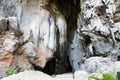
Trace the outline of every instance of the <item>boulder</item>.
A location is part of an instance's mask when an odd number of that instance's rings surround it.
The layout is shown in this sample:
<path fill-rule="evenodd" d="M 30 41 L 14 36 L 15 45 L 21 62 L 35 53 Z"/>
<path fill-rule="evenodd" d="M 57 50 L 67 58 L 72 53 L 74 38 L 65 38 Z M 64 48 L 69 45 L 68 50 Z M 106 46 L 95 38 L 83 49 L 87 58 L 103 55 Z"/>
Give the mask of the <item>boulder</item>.
<path fill-rule="evenodd" d="M 108 42 L 100 41 L 95 41 L 93 44 L 94 52 L 95 54 L 93 55 L 108 55 L 108 54 L 112 49 L 112 45 L 109 41 L 109 44 Z"/>
<path fill-rule="evenodd" d="M 84 64 L 81 65 L 81 70 L 84 70 L 90 73 L 97 73 L 98 71 L 109 72 L 113 72 L 116 71 L 114 72 L 120 71 L 119 65 L 120 67 L 120 61 L 114 61 L 110 59 L 112 58 L 106 57 L 107 58 L 99 57 L 92 57 L 87 59 L 86 59 L 84 63 Z"/>
<path fill-rule="evenodd" d="M 52 77 L 51 77 L 48 75 L 42 72 L 38 71 L 33 71 L 29 70 L 31 71 L 26 71 L 18 73 L 19 74 L 14 74 L 8 77 L 6 77 L 0 80 L 53 80 Z"/>

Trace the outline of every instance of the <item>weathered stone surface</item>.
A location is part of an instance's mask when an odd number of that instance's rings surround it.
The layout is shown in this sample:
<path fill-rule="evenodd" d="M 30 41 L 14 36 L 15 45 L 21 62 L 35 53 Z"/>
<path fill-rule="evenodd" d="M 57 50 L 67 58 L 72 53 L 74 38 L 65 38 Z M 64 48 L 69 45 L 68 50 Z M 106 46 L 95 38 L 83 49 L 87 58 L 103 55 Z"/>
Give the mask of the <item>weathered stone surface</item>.
<path fill-rule="evenodd" d="M 54 76 L 52 80 L 75 80 L 73 78 L 73 74 L 71 73 L 63 73 L 65 74 L 56 75 L 55 78 Z"/>
<path fill-rule="evenodd" d="M 21 55 L 14 55 L 11 63 L 9 67 L 11 69 L 15 70 L 17 72 L 15 73 L 21 72 L 25 70 L 33 70 L 33 67 L 30 63 L 27 57 L 23 54 Z"/>
<path fill-rule="evenodd" d="M 9 30 L 14 32 L 12 33 L 7 32 L 12 35 L 9 36 L 5 32 L 6 38 L 3 40 L 0 35 L 0 41 L 1 45 L 0 46 L 0 50 L 4 52 L 0 54 L 3 58 L 7 54 L 2 54 L 7 50 L 12 53 L 16 51 L 15 54 L 10 54 L 13 56 L 19 56 L 21 61 L 25 59 L 27 62 L 21 64 L 28 64 L 24 66 L 30 65 L 28 60 L 32 61 L 30 62 L 42 68 L 43 68 L 48 60 L 53 57 L 53 56 L 55 52 L 55 58 L 57 57 L 58 59 L 65 60 L 67 52 L 69 53 L 68 55 L 70 59 L 70 62 L 73 68 L 73 70 L 77 70 L 79 69 L 79 65 L 78 64 L 82 62 L 82 59 L 89 58 L 87 57 L 99 55 L 100 56 L 112 56 L 116 56 L 116 61 L 119 54 L 120 56 L 120 33 L 119 12 L 120 14 L 119 5 L 119 0 L 81 0 L 80 5 L 81 11 L 78 17 L 78 14 L 77 9 L 79 11 L 76 6 L 78 6 L 77 5 L 76 1 L 80 1 L 78 0 L 74 0 L 75 2 L 71 4 L 72 0 L 65 0 L 65 6 L 63 8 L 69 7 L 67 9 L 61 10 L 63 9 L 57 5 L 58 3 L 61 7 L 60 2 L 62 5 L 62 0 L 53 0 L 55 1 L 49 0 L 0 0 L 0 17 L 0 28 L 0 32 L 3 31 L 7 30 L 7 25 Z M 23 46 L 23 49 L 19 48 L 27 55 L 20 54 L 22 55 L 18 55 L 19 51 L 15 49 L 20 47 Z M 23 69 L 19 69 L 22 71 L 26 69 L 20 66 L 21 63 L 18 62 L 16 57 L 15 63 Z M 16 32 L 17 34 L 19 30 L 21 32 L 24 34 L 19 35 L 16 40 Z M 10 42 L 10 45 L 7 46 L 6 49 L 2 45 Z M 75 25 L 73 24 L 77 23 L 77 19 L 73 19 L 75 18 L 79 18 L 78 25 L 80 26 Z M 8 40 L 9 38 L 9 41 L 4 43 L 3 44 L 4 40 Z M 66 1 L 70 1 L 69 5 L 67 5 Z M 52 8 L 47 10 L 46 10 L 46 7 Z M 18 47 L 13 47 L 17 44 Z M 8 21 L 8 26 L 7 23 L 6 18 Z M 67 29 L 71 30 L 71 32 L 67 30 Z M 72 40 L 66 40 L 68 39 L 66 38 L 70 39 Z M 77 17 L 72 17 L 72 16 L 76 16 Z M 31 42 L 32 43 L 27 43 L 27 42 Z M 18 44 L 16 43 L 20 43 L 20 45 Z M 29 53 L 33 53 L 32 55 Z M 91 72 L 94 72 L 94 68 L 93 71 Z M 68 37 L 71 36 L 70 38 Z M 113 57 L 112 60 L 114 59 Z M 86 66 L 88 65 L 87 63 Z"/>
<path fill-rule="evenodd" d="M 97 41 L 93 43 L 93 46 L 95 53 L 94 55 L 99 55 L 106 54 L 106 55 L 110 52 L 112 48 L 112 44 L 110 43 L 105 42 L 101 41 Z"/>
<path fill-rule="evenodd" d="M 43 68 L 45 67 L 47 61 L 53 57 L 52 51 L 48 49 L 47 49 L 44 47 L 39 47 L 41 48 L 37 48 L 36 51 L 36 55 L 34 59 L 33 60 L 33 64 L 35 64 L 35 65 L 40 67 Z"/>
<path fill-rule="evenodd" d="M 108 57 L 107 58 L 97 57 L 93 57 L 86 59 L 85 62 L 81 67 L 81 69 L 86 71 L 90 73 L 97 73 L 98 71 L 109 72 L 113 72 L 116 71 L 114 72 L 120 71 L 119 67 L 118 67 L 120 62 L 119 61 L 115 62 Z"/>
<path fill-rule="evenodd" d="M 27 69 L 33 69 L 32 65 L 30 64 L 28 59 L 24 54 L 18 55 L 20 54 L 18 50 L 18 48 L 19 44 L 17 43 L 19 43 L 18 38 L 14 35 L 15 34 L 10 31 L 8 31 L 6 32 L 1 34 L 0 37 L 0 71 L 4 76 L 5 74 L 5 73 L 8 69 L 12 69 L 16 71 L 16 73 L 22 71 L 26 70 Z"/>
<path fill-rule="evenodd" d="M 74 74 L 74 80 L 89 80 L 88 77 L 89 79 L 89 74 L 85 71 L 76 71 Z"/>
<path fill-rule="evenodd" d="M 116 9 L 114 17 L 114 22 L 120 22 L 120 1 L 119 0 L 115 0 Z"/>
<path fill-rule="evenodd" d="M 31 39 L 32 33 L 32 32 L 29 26 L 23 26 L 25 27 L 21 27 L 21 31 L 23 34 L 23 39 L 22 37 L 23 42 L 25 42 Z"/>
<path fill-rule="evenodd" d="M 7 30 L 7 22 L 6 18 L 2 17 L 0 17 L 0 32 Z"/>
<path fill-rule="evenodd" d="M 3 44 L 3 45 L 5 49 L 6 50 L 10 52 L 13 52 L 17 49 L 18 45 L 16 44 L 17 43 L 9 39 L 6 39 Z"/>
<path fill-rule="evenodd" d="M 58 45 L 59 47 L 58 52 L 61 53 L 57 55 L 61 55 L 57 58 L 64 59 L 65 53 L 65 49 L 67 48 L 66 44 L 67 46 L 67 24 L 63 16 L 59 16 L 57 17 L 56 18 L 56 25 L 58 29 L 58 33 L 60 33 L 56 35 L 56 38 L 59 40 L 56 42 L 60 43 Z M 59 37 L 58 38 L 58 36 L 59 36 Z"/>
<path fill-rule="evenodd" d="M 24 54 L 29 57 L 35 57 L 36 54 L 35 49 L 35 48 L 32 42 L 27 42 L 29 43 L 24 44 L 21 49 L 23 53 Z"/>
<path fill-rule="evenodd" d="M 8 19 L 9 25 L 8 25 L 10 30 L 14 30 L 12 29 L 16 30 L 19 30 L 17 21 L 17 17 L 9 17 Z"/>
<path fill-rule="evenodd" d="M 80 69 L 80 65 L 79 64 L 81 63 L 82 59 L 84 53 L 82 44 L 80 39 L 79 34 L 76 30 L 74 36 L 71 46 L 70 44 L 69 57 L 69 59 L 73 69 L 73 71 L 76 71 Z"/>
<path fill-rule="evenodd" d="M 8 17 L 7 19 L 9 24 L 8 25 L 8 29 L 12 31 L 13 32 L 15 33 L 13 34 L 20 35 L 21 34 L 20 29 L 18 23 L 18 18 L 16 17 Z"/>
<path fill-rule="evenodd" d="M 26 71 L 16 74 L 13 75 L 2 79 L 0 80 L 52 80 L 53 78 L 48 75 L 43 73 L 39 71 Z"/>
<path fill-rule="evenodd" d="M 114 1 L 116 0 L 101 0 L 97 1 L 97 0 L 92 1 L 86 0 L 87 1 L 82 1 L 81 10 L 81 14 L 82 12 L 81 16 L 79 29 L 80 33 L 81 37 L 80 35 L 81 38 L 84 42 L 83 46 L 84 45 L 86 45 L 86 55 L 93 56 L 100 55 L 100 56 L 104 55 L 104 56 L 109 54 L 110 55 L 114 54 L 118 55 L 119 51 L 119 47 L 120 47 L 118 44 L 119 44 L 120 29 L 119 28 L 119 21 L 115 21 L 114 19 L 114 15 L 117 15 L 119 13 L 119 9 L 117 9 L 118 7 L 119 2 L 118 0 Z M 116 50 L 116 52 L 113 51 Z"/>
<path fill-rule="evenodd" d="M 0 3 L 0 17 L 3 17 L 4 15 L 4 0 L 1 0 Z"/>

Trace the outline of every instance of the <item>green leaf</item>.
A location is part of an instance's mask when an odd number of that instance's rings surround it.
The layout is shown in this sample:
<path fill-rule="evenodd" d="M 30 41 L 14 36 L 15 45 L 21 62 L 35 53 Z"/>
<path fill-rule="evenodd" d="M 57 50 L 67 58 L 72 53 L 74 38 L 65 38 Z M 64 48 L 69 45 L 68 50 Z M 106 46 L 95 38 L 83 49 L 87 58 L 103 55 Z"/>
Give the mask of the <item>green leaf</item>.
<path fill-rule="evenodd" d="M 11 70 L 7 70 L 6 72 L 6 76 L 11 76 L 9 75 L 15 74 L 15 71 L 10 69 Z"/>
<path fill-rule="evenodd" d="M 103 75 L 104 80 L 116 80 L 114 74 L 105 73 L 101 74 Z"/>
<path fill-rule="evenodd" d="M 96 80 L 103 80 L 101 79 L 96 76 L 91 76 L 88 78 Z"/>

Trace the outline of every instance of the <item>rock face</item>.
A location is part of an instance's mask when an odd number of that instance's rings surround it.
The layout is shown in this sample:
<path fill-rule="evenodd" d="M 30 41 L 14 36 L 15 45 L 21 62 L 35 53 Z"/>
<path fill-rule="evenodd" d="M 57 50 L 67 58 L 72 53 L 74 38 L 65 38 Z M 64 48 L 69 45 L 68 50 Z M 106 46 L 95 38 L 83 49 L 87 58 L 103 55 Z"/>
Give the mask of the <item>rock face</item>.
<path fill-rule="evenodd" d="M 90 73 L 97 73 L 99 71 L 111 73 L 112 72 L 119 72 L 120 70 L 118 66 L 119 66 L 120 62 L 118 61 L 116 61 L 116 62 L 112 60 L 108 57 L 104 58 L 100 57 L 93 57 L 86 59 L 84 63 L 83 65 L 82 63 L 81 70 L 84 70 Z"/>
<path fill-rule="evenodd" d="M 3 75 L 3 77 L 5 76 L 5 72 L 9 69 L 11 69 L 15 70 L 16 73 L 19 72 L 26 70 L 28 70 L 33 69 L 32 65 L 31 65 L 26 56 L 27 55 L 21 54 L 20 55 L 19 49 L 20 43 L 17 37 L 16 38 L 14 33 L 10 31 L 7 31 L 3 34 L 4 33 L 0 34 L 0 71 Z"/>
<path fill-rule="evenodd" d="M 62 68 L 67 70 L 68 66 L 67 61 L 69 56 L 69 61 L 72 67 L 72 71 L 76 71 L 83 67 L 81 66 L 82 62 L 86 68 L 89 64 L 91 66 L 87 61 L 86 59 L 92 56 L 97 56 L 108 57 L 112 59 L 108 60 L 108 64 L 112 60 L 117 61 L 119 59 L 120 51 L 120 1 L 118 0 L 63 0 L 10 0 L 0 0 L 0 67 L 5 66 L 5 71 L 9 68 L 15 69 L 17 73 L 18 72 L 23 71 L 27 69 L 32 69 L 36 67 L 41 68 L 45 68 L 47 61 L 51 60 L 54 58 L 59 61 L 59 65 L 66 68 Z M 105 65 L 104 63 L 104 59 L 99 58 L 95 58 L 96 62 L 92 60 L 95 64 L 99 65 Z M 96 70 L 89 67 L 87 71 L 90 72 L 96 72 Z M 101 64 L 99 61 L 100 59 L 103 60 Z M 55 66 L 58 65 L 56 61 Z M 95 67 L 96 65 L 92 66 Z M 21 65 L 24 64 L 23 66 Z"/>
<path fill-rule="evenodd" d="M 119 2 L 114 0 L 98 0 L 100 1 L 94 0 L 84 0 L 86 1 L 81 1 L 81 8 L 80 17 L 78 21 L 78 27 L 76 31 L 78 31 L 78 37 L 75 37 L 76 33 L 74 33 L 73 43 L 72 41 L 71 45 L 73 46 L 73 48 L 71 47 L 70 52 L 70 54 L 73 54 L 68 56 L 70 56 L 70 63 L 72 60 L 76 60 L 76 64 L 71 64 L 74 70 L 75 67 L 78 71 L 78 63 L 82 63 L 83 60 L 91 56 L 109 56 L 109 55 L 113 57 L 113 59 L 117 60 L 117 56 L 119 56 L 120 51 L 119 47 L 120 48 L 119 42 L 120 42 L 119 38 L 120 34 L 119 31 L 120 33 L 119 25 L 119 21 L 115 21 L 116 17 L 113 16 L 120 14 L 119 13 L 119 9 L 116 9 L 120 6 L 118 6 Z M 78 48 L 77 50 L 76 46 L 79 45 Z M 75 45 L 76 43 L 77 45 Z M 79 46 L 81 46 L 80 48 Z"/>
<path fill-rule="evenodd" d="M 46 2 L 39 0 L 29 0 L 31 1 L 26 0 L 22 1 L 23 0 L 11 0 L 7 1 L 7 0 L 2 1 L 4 0 L 0 1 L 1 5 L 1 17 L 2 15 L 3 17 L 2 12 L 6 18 L 1 18 L 0 21 L 0 32 L 7 30 L 8 30 L 14 33 L 17 38 L 19 38 L 20 43 L 19 41 L 18 43 L 10 40 L 6 39 L 3 44 L 6 50 L 12 53 L 18 48 L 19 48 L 20 54 L 22 53 L 29 57 L 31 63 L 32 62 L 35 65 L 44 68 L 47 61 L 51 58 L 52 58 L 54 53 L 57 52 L 58 58 L 62 58 L 61 59 L 64 57 L 65 47 L 67 39 L 66 37 L 67 33 L 67 27 L 66 22 L 63 16 L 62 15 L 56 18 L 56 22 L 52 14 L 47 10 L 39 6 L 43 5 L 41 4 L 46 4 Z M 56 33 L 58 32 L 59 34 Z M 59 50 L 58 48 L 59 45 Z M 57 37 L 58 36 L 60 37 Z"/>
<path fill-rule="evenodd" d="M 0 32 L 5 31 L 7 28 L 7 21 L 4 17 L 0 17 Z"/>

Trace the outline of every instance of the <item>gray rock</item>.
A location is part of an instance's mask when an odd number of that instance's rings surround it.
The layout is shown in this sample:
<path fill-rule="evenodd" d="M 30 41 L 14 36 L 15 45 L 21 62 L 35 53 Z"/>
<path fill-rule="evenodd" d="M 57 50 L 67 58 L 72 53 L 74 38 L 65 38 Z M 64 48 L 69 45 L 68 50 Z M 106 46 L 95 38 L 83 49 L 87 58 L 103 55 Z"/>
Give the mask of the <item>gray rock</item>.
<path fill-rule="evenodd" d="M 6 76 L 4 74 L 0 73 L 0 79 L 4 78 Z"/>
<path fill-rule="evenodd" d="M 7 29 L 7 22 L 6 18 L 0 17 L 0 32 L 8 30 Z"/>
<path fill-rule="evenodd" d="M 9 25 L 8 23 L 8 29 L 14 32 L 14 34 L 18 35 L 21 34 L 20 29 L 18 23 L 18 18 L 16 17 L 8 17 L 8 21 Z"/>
<path fill-rule="evenodd" d="M 18 42 L 16 42 L 10 39 L 5 39 L 4 43 L 3 44 L 3 45 L 5 49 L 6 50 L 10 52 L 14 52 L 18 47 Z"/>
<path fill-rule="evenodd" d="M 33 71 L 29 70 L 31 71 L 26 71 L 18 73 L 19 74 L 14 74 L 8 77 L 6 77 L 0 80 L 52 80 L 53 78 L 46 74 L 42 72 L 38 71 Z"/>
<path fill-rule="evenodd" d="M 35 57 L 36 53 L 34 48 L 35 48 L 32 42 L 27 42 L 29 43 L 24 44 L 21 49 L 25 55 L 27 55 L 29 57 Z"/>
<path fill-rule="evenodd" d="M 120 65 L 120 61 L 117 61 L 115 62 L 108 57 L 104 58 L 100 57 L 93 57 L 86 59 L 84 63 L 83 65 L 82 63 L 81 70 L 84 70 L 90 73 L 97 73 L 99 71 L 108 72 L 112 72 L 116 71 L 114 72 L 120 71 L 119 67 Z"/>
<path fill-rule="evenodd" d="M 106 55 L 110 52 L 112 48 L 112 44 L 110 43 L 99 41 L 97 41 L 93 43 L 94 50 L 94 54 L 97 55 Z"/>
<path fill-rule="evenodd" d="M 21 31 L 23 34 L 23 42 L 26 42 L 27 40 L 31 40 L 29 39 L 33 36 L 31 36 L 32 34 L 31 30 L 29 26 L 23 26 L 22 28 L 21 26 Z"/>
<path fill-rule="evenodd" d="M 0 17 L 3 16 L 4 16 L 4 0 L 1 0 L 0 3 Z"/>
<path fill-rule="evenodd" d="M 89 73 L 85 71 L 76 71 L 74 74 L 74 80 L 89 80 Z"/>
<path fill-rule="evenodd" d="M 82 59 L 84 53 L 83 48 L 81 41 L 79 37 L 79 35 L 76 30 L 74 36 L 71 46 L 70 44 L 69 55 L 69 57 L 70 63 L 73 69 L 73 71 L 76 71 L 80 69 L 80 65 L 79 64 L 81 63 Z"/>

